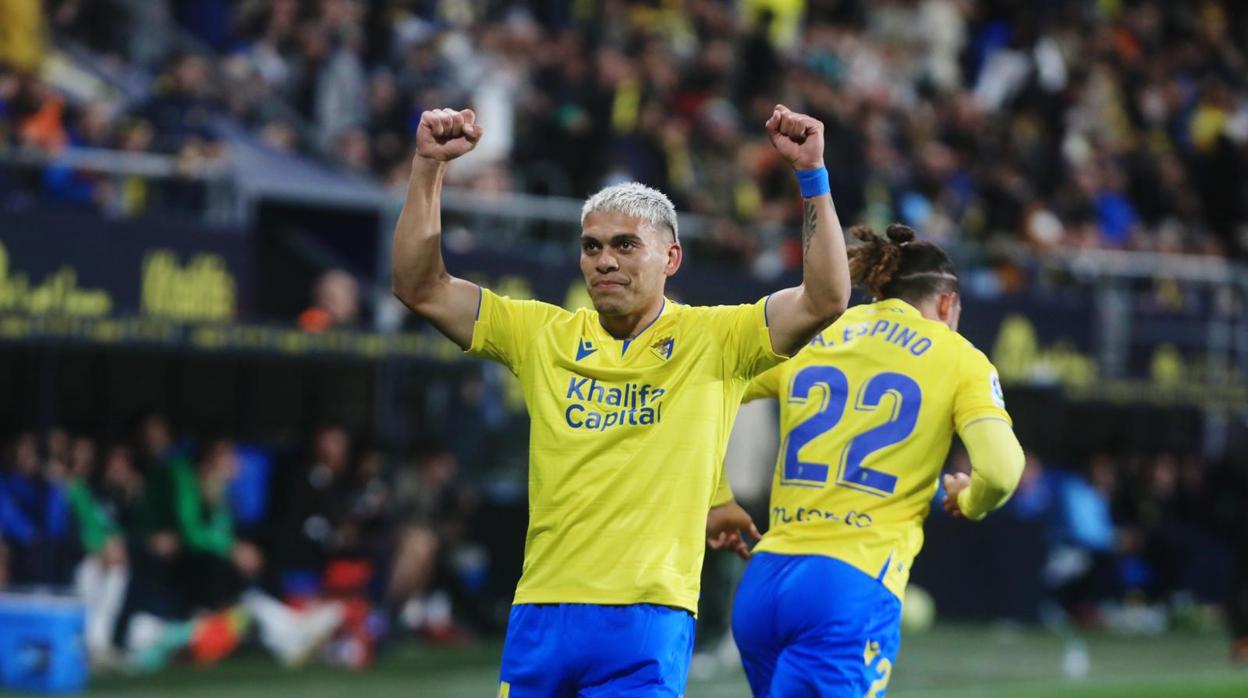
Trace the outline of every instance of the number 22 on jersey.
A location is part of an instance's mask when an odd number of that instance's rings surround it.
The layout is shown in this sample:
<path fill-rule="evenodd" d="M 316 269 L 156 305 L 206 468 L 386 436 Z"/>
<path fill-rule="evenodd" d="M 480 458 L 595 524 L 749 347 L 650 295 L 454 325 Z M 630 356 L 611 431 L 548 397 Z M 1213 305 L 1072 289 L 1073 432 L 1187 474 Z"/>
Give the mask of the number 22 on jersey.
<path fill-rule="evenodd" d="M 835 485 L 883 497 L 892 494 L 896 488 L 898 476 L 863 466 L 864 460 L 877 451 L 905 440 L 915 430 L 923 395 L 918 383 L 908 376 L 894 372 L 882 372 L 869 377 L 855 392 L 854 410 L 872 412 L 882 409 L 891 410 L 888 421 L 850 437 L 838 457 Z M 781 484 L 788 486 L 823 487 L 827 484 L 832 466 L 827 463 L 803 461 L 799 455 L 804 447 L 817 437 L 834 430 L 844 417 L 852 387 L 845 373 L 830 365 L 805 366 L 794 376 L 787 399 L 791 405 L 802 405 L 813 399 L 823 399 L 818 411 L 793 428 L 785 440 Z"/>

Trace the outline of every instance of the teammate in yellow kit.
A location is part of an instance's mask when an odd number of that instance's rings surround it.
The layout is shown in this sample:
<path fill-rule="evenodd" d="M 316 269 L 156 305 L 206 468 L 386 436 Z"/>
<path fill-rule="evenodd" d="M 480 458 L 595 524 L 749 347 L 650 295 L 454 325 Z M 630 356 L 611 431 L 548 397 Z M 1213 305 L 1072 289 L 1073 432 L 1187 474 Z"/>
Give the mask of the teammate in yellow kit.
<path fill-rule="evenodd" d="M 947 255 L 933 243 L 916 241 L 910 228 L 893 224 L 884 239 L 860 225 L 850 231 L 865 243 L 849 250 L 851 279 L 871 292 L 876 302 L 852 308 L 790 361 L 762 375 L 750 385 L 745 400 L 774 395 L 780 399 L 782 442 L 774 474 L 769 529 L 757 546 L 736 595 L 732 627 L 755 696 L 883 697 L 899 646 L 901 602 L 912 563 L 923 542 L 922 526 L 955 430 L 968 448 L 974 473 L 945 477 L 945 508 L 955 515 L 977 520 L 1006 501 L 1018 483 L 1024 456 L 1011 427 L 996 371 L 984 355 L 957 333 L 960 305 L 957 272 Z M 718 532 L 712 545 L 741 548 L 740 534 Z"/>
<path fill-rule="evenodd" d="M 440 252 L 440 188 L 449 161 L 471 150 L 483 133 L 471 111 L 438 110 L 422 114 L 407 199 L 392 241 L 394 292 L 407 305 L 472 354 L 501 362 L 518 376 L 531 418 L 529 487 L 530 515 L 523 573 L 517 589 L 504 649 L 500 696 L 676 696 L 683 693 L 690 658 L 708 509 L 732 498 L 715 499 L 727 437 L 749 380 L 794 353 L 846 309 L 849 279 L 843 235 L 833 207 L 823 163 L 823 127 L 818 121 L 778 106 L 765 126 L 775 148 L 795 167 L 804 198 L 804 283 L 741 306 L 689 307 L 664 299 L 665 282 L 683 261 L 674 207 L 664 194 L 635 183 L 609 187 L 591 197 L 583 207 L 580 265 L 595 309 L 572 312 L 538 301 L 512 301 L 447 273 Z M 717 518 L 725 529 L 737 524 L 731 515 Z"/>

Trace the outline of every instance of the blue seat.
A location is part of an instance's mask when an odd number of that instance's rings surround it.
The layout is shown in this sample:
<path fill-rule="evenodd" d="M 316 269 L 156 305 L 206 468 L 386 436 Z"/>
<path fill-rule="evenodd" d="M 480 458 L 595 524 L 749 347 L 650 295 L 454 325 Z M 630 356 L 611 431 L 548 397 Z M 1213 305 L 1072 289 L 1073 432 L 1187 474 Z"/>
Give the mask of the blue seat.
<path fill-rule="evenodd" d="M 267 512 L 272 465 L 272 457 L 270 453 L 256 446 L 237 444 L 236 449 L 239 466 L 237 475 L 228 487 L 228 497 L 236 522 L 243 527 L 257 526 L 264 518 Z"/>
<path fill-rule="evenodd" d="M 0 593 L 0 685 L 12 690 L 48 693 L 65 693 L 81 691 L 85 688 L 88 676 L 88 664 L 83 640 L 84 610 L 82 603 L 74 597 L 42 593 Z"/>

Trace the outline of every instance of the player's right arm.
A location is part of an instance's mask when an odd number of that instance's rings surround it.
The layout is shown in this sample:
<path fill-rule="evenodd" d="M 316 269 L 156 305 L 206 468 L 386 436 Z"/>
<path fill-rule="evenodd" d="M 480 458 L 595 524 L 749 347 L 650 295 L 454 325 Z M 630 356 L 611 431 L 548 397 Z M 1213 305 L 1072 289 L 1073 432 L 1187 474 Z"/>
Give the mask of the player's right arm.
<path fill-rule="evenodd" d="M 392 246 L 392 282 L 394 295 L 412 311 L 428 320 L 447 337 L 465 349 L 471 346 L 482 293 L 476 284 L 451 276 L 446 270 L 441 252 L 441 227 L 440 196 L 448 162 L 474 149 L 483 132 L 471 110 L 438 109 L 422 113 L 416 136 L 416 155 L 413 160 L 406 199 L 396 225 Z"/>

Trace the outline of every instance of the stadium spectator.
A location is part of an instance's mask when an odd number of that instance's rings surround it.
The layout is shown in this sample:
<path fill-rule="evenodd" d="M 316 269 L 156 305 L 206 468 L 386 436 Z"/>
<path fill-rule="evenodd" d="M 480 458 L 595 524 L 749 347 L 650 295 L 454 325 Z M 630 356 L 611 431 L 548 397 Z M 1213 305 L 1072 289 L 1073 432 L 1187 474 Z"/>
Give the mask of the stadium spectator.
<path fill-rule="evenodd" d="M 367 80 L 360 54 L 362 50 L 362 33 L 357 23 L 344 23 L 333 40 L 335 47 L 318 71 L 316 78 L 316 94 L 315 113 L 317 125 L 327 144 L 338 141 L 344 133 L 365 125 L 368 115 Z M 349 3 L 343 3 L 347 6 L 358 7 Z"/>
<path fill-rule="evenodd" d="M 1058 602 L 1077 623 L 1090 624 L 1096 622 L 1099 607 L 1106 602 L 1120 597 L 1123 589 L 1118 575 L 1119 559 L 1117 545 L 1117 532 L 1110 508 L 1117 491 L 1117 471 L 1112 458 L 1099 454 L 1090 463 L 1086 476 L 1082 473 L 1054 471 L 1057 494 L 1057 539 L 1045 569 L 1046 580 L 1055 591 Z"/>
<path fill-rule="evenodd" d="M 418 448 L 410 464 L 397 474 L 394 489 L 398 523 L 394 553 L 394 565 L 388 585 L 387 597 L 392 608 L 400 609 L 399 618 L 406 628 L 423 632 L 434 641 L 455 643 L 463 638 L 454 623 L 445 586 L 455 587 L 460 593 L 477 583 L 472 577 L 478 570 L 464 570 L 466 577 L 457 581 L 452 562 L 470 546 L 468 536 L 471 519 L 477 506 L 475 493 L 458 483 L 459 464 L 454 454 L 438 441 L 427 441 Z"/>
<path fill-rule="evenodd" d="M 172 498 L 176 520 L 176 530 L 181 543 L 181 552 L 175 563 L 175 577 L 188 609 L 220 610 L 260 577 L 264 564 L 263 555 L 255 544 L 235 538 L 232 518 L 225 495 L 227 486 L 234 476 L 237 466 L 232 444 L 224 440 L 208 442 L 193 464 L 180 459 L 172 463 Z"/>
<path fill-rule="evenodd" d="M 1048 545 L 1047 558 L 1043 571 L 1044 584 L 1052 594 L 1056 612 L 1061 619 L 1087 625 L 1101 622 L 1099 602 L 1108 601 L 1107 590 L 1121 591 L 1121 584 L 1115 587 L 1112 581 L 1118 565 L 1114 552 L 1116 532 L 1109 517 L 1109 498 L 1114 496 L 1105 492 L 1106 487 L 1113 488 L 1114 471 L 1102 472 L 1103 461 L 1095 459 L 1091 470 L 1097 482 L 1096 487 L 1080 474 L 1049 466 L 1033 451 L 1027 451 L 1025 468 L 1018 489 L 1004 511 L 1020 519 L 1035 521 L 1045 528 Z"/>
<path fill-rule="evenodd" d="M 213 63 L 209 57 L 195 54 L 185 54 L 172 58 L 167 73 L 159 78 L 151 97 L 136 110 L 136 114 L 152 124 L 156 135 L 154 146 L 156 151 L 171 154 L 177 154 L 189 148 L 202 147 L 214 140 L 209 123 L 216 106 L 212 78 Z"/>
<path fill-rule="evenodd" d="M 130 572 L 124 532 L 116 510 L 106 498 L 107 489 L 124 498 L 127 488 L 133 487 L 132 472 L 128 451 L 120 447 L 110 449 L 102 473 L 97 467 L 95 442 L 87 437 L 80 436 L 74 439 L 70 454 L 67 496 L 77 524 L 78 536 L 84 555 L 75 572 L 75 588 L 86 608 L 85 645 L 94 664 L 106 664 L 115 661 L 113 638 L 117 618 L 121 612 Z"/>
<path fill-rule="evenodd" d="M 307 332 L 315 333 L 337 328 L 351 327 L 358 322 L 360 313 L 359 300 L 360 292 L 359 283 L 354 276 L 343 270 L 335 269 L 326 272 L 319 277 L 313 289 L 313 305 L 301 313 L 298 318 L 299 327 Z"/>
<path fill-rule="evenodd" d="M 159 412 L 148 412 L 139 416 L 135 423 L 135 443 L 136 463 L 141 474 L 146 477 L 150 477 L 165 468 L 173 453 L 174 442 L 172 429 L 167 416 Z"/>
<path fill-rule="evenodd" d="M 351 438 L 345 429 L 337 425 L 323 425 L 313 432 L 306 455 L 278 473 L 285 486 L 275 489 L 270 518 L 273 528 L 275 562 L 284 572 L 299 571 L 313 573 L 319 578 L 334 555 L 343 548 L 352 479 L 351 456 Z"/>
<path fill-rule="evenodd" d="M 48 429 L 45 436 L 46 467 L 51 472 L 53 480 L 63 480 L 68 473 L 71 451 L 71 437 L 68 429 L 63 426 L 57 425 Z"/>
<path fill-rule="evenodd" d="M 37 436 L 32 432 L 24 432 L 17 435 L 8 449 L 0 476 L 0 534 L 8 551 L 8 582 L 17 585 L 68 586 L 77 554 L 77 545 L 73 535 L 71 514 L 63 483 L 50 478 L 39 454 Z"/>
<path fill-rule="evenodd" d="M 180 458 L 172 460 L 168 495 L 172 500 L 179 546 L 169 564 L 171 589 L 180 603 L 180 614 L 162 616 L 149 611 L 137 613 L 129 622 L 127 643 L 134 663 L 141 668 L 158 668 L 174 653 L 189 645 L 200 661 L 213 661 L 230 653 L 246 635 L 252 621 L 258 626 L 260 642 L 281 662 L 290 666 L 304 663 L 338 629 L 344 610 L 336 603 L 320 604 L 298 613 L 260 590 L 257 583 L 266 561 L 257 545 L 237 538 L 225 493 L 237 466 L 233 444 L 224 438 L 205 441 L 193 462 Z"/>
<path fill-rule="evenodd" d="M 411 117 L 410 108 L 405 106 L 395 76 L 388 70 L 382 69 L 375 73 L 369 83 L 368 121 L 364 130 L 365 136 L 372 139 L 372 161 L 375 170 L 380 173 L 388 172 L 397 165 L 406 165 L 408 160 L 408 150 L 411 137 Z"/>

